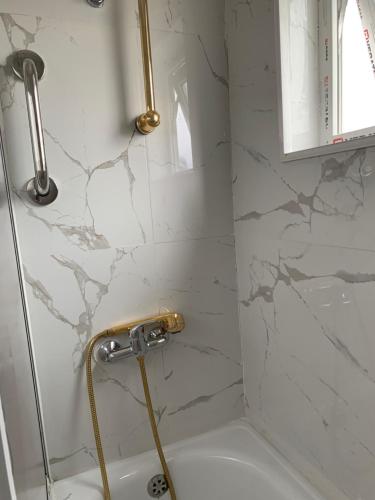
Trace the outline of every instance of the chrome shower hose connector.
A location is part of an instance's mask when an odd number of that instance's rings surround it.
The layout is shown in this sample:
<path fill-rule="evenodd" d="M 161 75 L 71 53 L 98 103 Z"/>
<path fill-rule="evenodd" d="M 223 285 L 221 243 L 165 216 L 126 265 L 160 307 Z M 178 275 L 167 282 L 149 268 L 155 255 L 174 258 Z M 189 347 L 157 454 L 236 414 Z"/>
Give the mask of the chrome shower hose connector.
<path fill-rule="evenodd" d="M 104 0 L 87 0 L 88 4 L 93 7 L 97 8 L 99 7 L 103 7 L 104 3 Z"/>

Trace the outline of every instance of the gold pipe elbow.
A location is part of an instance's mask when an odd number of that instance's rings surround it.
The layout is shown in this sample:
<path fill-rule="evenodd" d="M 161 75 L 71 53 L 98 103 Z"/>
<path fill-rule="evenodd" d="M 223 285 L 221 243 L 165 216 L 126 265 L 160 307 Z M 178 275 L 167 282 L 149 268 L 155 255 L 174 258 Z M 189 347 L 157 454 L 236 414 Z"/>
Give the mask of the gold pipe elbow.
<path fill-rule="evenodd" d="M 141 114 L 136 120 L 136 127 L 139 132 L 144 135 L 147 135 L 155 130 L 160 124 L 160 114 L 154 110 L 150 110 L 145 113 Z"/>

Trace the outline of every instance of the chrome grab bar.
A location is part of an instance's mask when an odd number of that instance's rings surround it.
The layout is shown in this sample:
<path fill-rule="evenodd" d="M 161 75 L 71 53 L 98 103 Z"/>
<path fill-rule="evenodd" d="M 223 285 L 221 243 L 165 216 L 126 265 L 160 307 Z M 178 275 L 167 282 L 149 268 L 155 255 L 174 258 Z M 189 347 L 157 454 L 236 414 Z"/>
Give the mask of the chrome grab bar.
<path fill-rule="evenodd" d="M 24 82 L 26 101 L 27 106 L 33 156 L 35 177 L 28 182 L 26 189 L 32 201 L 40 205 L 47 205 L 51 203 L 56 199 L 58 192 L 55 182 L 49 176 L 46 159 L 43 130 L 39 100 L 38 81 L 43 77 L 45 66 L 41 57 L 34 52 L 27 50 L 20 50 L 15 53 L 12 58 L 12 70 L 17 77 Z"/>

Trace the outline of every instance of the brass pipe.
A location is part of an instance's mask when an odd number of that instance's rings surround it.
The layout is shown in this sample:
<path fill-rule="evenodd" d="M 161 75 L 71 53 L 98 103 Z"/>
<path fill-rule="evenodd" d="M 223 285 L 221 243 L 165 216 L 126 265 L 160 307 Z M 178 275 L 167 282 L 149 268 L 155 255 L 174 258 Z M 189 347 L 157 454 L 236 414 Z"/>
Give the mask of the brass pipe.
<path fill-rule="evenodd" d="M 151 45 L 148 6 L 148 0 L 138 0 L 139 12 L 139 19 L 141 40 L 143 64 L 146 107 L 146 112 L 137 117 L 136 122 L 136 127 L 139 132 L 146 135 L 154 131 L 154 129 L 160 125 L 160 114 L 155 110 L 155 104 L 153 74 Z"/>
<path fill-rule="evenodd" d="M 108 330 L 110 336 L 115 336 L 120 334 L 129 333 L 130 330 L 141 323 L 145 323 L 149 321 L 156 322 L 162 322 L 165 330 L 169 333 L 175 334 L 181 332 L 185 328 L 185 324 L 184 319 L 182 315 L 178 313 L 166 313 L 161 315 L 150 317 L 143 320 L 139 320 L 128 323 L 119 324 L 114 326 Z"/>
<path fill-rule="evenodd" d="M 92 365 L 92 357 L 96 343 L 101 339 L 127 333 L 134 327 L 143 322 L 151 321 L 158 321 L 162 323 L 166 331 L 173 334 L 180 332 L 184 329 L 185 325 L 183 315 L 176 313 L 166 313 L 166 314 L 148 318 L 142 321 L 136 321 L 117 325 L 94 336 L 88 343 L 86 351 L 86 369 L 87 387 L 90 409 L 92 423 L 96 446 L 103 487 L 103 496 L 104 500 L 111 500 L 106 463 L 103 449 L 97 411 L 93 380 Z M 174 489 L 167 465 L 165 461 L 155 421 L 153 412 L 152 403 L 148 387 L 147 377 L 144 365 L 142 369 L 142 362 L 138 360 L 139 361 L 146 401 L 149 416 L 155 442 L 163 470 L 167 480 L 171 493 L 172 500 L 176 500 Z"/>

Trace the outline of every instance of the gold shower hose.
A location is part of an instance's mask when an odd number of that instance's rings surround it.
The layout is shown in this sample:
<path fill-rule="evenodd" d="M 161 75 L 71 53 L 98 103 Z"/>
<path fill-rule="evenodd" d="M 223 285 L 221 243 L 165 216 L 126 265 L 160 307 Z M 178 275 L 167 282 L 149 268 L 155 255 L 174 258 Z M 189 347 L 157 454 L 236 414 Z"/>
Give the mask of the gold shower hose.
<path fill-rule="evenodd" d="M 91 339 L 87 345 L 86 358 L 86 370 L 87 386 L 90 409 L 92 423 L 95 439 L 103 487 L 103 496 L 104 500 L 111 500 L 111 495 L 109 485 L 105 459 L 103 449 L 97 411 L 93 381 L 92 364 L 93 351 L 97 342 L 101 339 L 114 336 L 129 330 L 139 322 L 134 323 L 103 331 Z M 160 461 L 169 489 L 171 500 L 177 500 L 174 486 L 164 454 L 159 435 L 155 418 L 148 382 L 144 356 L 138 358 L 138 360 L 149 418 L 154 440 Z M 175 314 L 169 314 L 165 316 L 160 316 L 152 319 L 164 321 L 168 331 L 173 332 L 181 331 L 184 325 L 182 316 Z"/>

